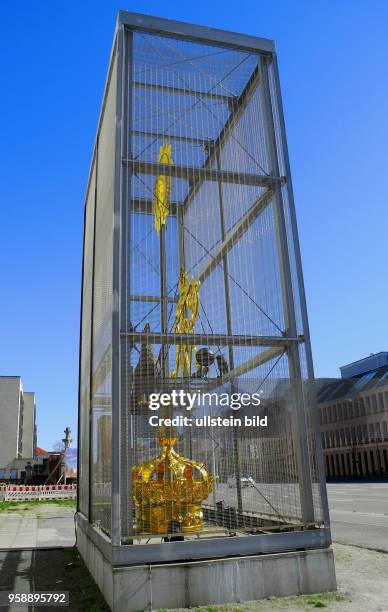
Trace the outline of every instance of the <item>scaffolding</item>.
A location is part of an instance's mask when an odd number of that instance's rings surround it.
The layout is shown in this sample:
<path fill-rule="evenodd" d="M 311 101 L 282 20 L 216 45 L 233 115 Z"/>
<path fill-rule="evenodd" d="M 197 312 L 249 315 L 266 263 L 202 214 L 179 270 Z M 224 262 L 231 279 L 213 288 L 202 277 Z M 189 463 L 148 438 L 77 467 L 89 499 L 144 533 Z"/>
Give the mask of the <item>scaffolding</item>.
<path fill-rule="evenodd" d="M 275 50 L 272 41 L 120 11 L 88 182 L 85 212 L 81 330 L 79 418 L 79 519 L 103 542 L 109 541 L 121 563 L 215 557 L 328 546 L 330 537 L 326 492 L 315 399 L 314 378 L 294 205 Z M 205 404 L 197 401 L 189 413 L 186 406 L 169 405 L 157 415 L 170 418 L 190 415 L 193 425 L 176 427 L 162 434 L 162 456 L 156 428 L 150 424 L 149 394 L 170 393 L 174 390 L 208 395 Z M 230 402 L 215 406 L 215 397 L 234 398 L 240 393 L 261 398 L 259 404 L 248 403 L 235 412 Z M 212 426 L 204 417 L 228 419 L 240 417 L 242 425 Z M 245 417 L 267 425 L 245 428 Z"/>

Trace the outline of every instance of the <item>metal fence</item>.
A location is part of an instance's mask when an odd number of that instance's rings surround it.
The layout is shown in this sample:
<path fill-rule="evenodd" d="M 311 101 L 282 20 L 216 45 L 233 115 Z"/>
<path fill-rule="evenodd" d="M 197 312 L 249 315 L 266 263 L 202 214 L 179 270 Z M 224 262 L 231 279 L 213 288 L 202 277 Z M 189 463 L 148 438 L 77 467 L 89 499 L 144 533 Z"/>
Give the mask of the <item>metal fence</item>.
<path fill-rule="evenodd" d="M 327 508 L 316 417 L 312 364 L 298 243 L 275 55 L 270 42 L 181 27 L 166 21 L 120 14 L 89 183 L 85 214 L 80 399 L 80 510 L 117 544 L 157 542 L 163 539 L 195 537 L 199 541 L 232 533 L 239 535 L 318 528 L 327 522 Z M 190 427 L 180 422 L 163 430 L 150 423 L 151 416 L 192 418 Z M 149 408 L 151 394 L 170 393 L 169 404 L 154 411 Z M 175 406 L 171 400 L 172 391 L 182 391 L 186 400 Z M 232 400 L 243 394 L 249 399 L 235 411 Z M 207 419 L 226 419 L 223 425 L 213 426 Z M 188 411 L 187 394 L 197 397 Z"/>
<path fill-rule="evenodd" d="M 0 498 L 4 501 L 21 501 L 55 499 L 76 499 L 77 495 L 77 485 L 7 485 L 5 486 L 0 486 Z"/>

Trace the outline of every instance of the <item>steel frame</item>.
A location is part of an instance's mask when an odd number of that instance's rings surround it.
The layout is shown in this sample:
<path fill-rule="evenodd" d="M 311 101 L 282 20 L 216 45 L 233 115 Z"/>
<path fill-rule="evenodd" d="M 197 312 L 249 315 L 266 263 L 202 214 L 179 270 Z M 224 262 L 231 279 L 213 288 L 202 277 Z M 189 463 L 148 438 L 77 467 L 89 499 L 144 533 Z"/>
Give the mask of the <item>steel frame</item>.
<path fill-rule="evenodd" d="M 224 170 L 217 170 L 208 168 L 181 166 L 147 162 L 131 159 L 124 159 L 122 164 L 128 164 L 132 169 L 135 174 L 151 175 L 156 177 L 161 174 L 191 182 L 204 181 L 212 181 L 216 182 L 233 183 L 250 186 L 256 186 L 273 188 L 277 184 L 281 184 L 285 182 L 284 178 L 272 176 L 270 177 L 264 175 L 244 173 Z"/>
<path fill-rule="evenodd" d="M 331 544 L 330 528 L 307 529 L 298 531 L 286 531 L 278 533 L 269 533 L 239 537 L 233 537 L 229 536 L 179 542 L 172 542 L 160 544 L 129 545 L 113 546 L 105 534 L 91 525 L 83 514 L 79 511 L 76 518 L 78 528 L 82 529 L 98 548 L 107 560 L 115 567 L 143 564 L 167 563 L 192 560 L 213 559 L 234 556 L 244 556 L 285 552 L 295 550 L 326 548 Z"/>
<path fill-rule="evenodd" d="M 147 343 L 158 344 L 183 345 L 210 344 L 216 346 L 267 346 L 286 347 L 294 343 L 300 343 L 305 341 L 303 336 L 293 338 L 284 336 L 251 336 L 211 333 L 213 334 L 178 334 L 162 332 L 121 332 L 120 336 L 127 339 L 131 344 L 146 341 Z"/>
<path fill-rule="evenodd" d="M 77 521 L 114 565 L 148 562 L 152 563 L 282 551 L 303 548 L 327 547 L 330 543 L 329 519 L 319 427 L 315 419 L 316 451 L 325 528 L 273 534 L 263 534 L 244 537 L 208 539 L 143 546 L 122 546 L 131 543 L 131 496 L 129 472 L 131 468 L 128 447 L 129 436 L 125 385 L 121 384 L 123 363 L 130 343 L 139 342 L 146 336 L 151 342 L 172 344 L 209 342 L 209 335 L 192 334 L 185 337 L 167 333 L 144 334 L 125 330 L 126 314 L 131 301 L 143 299 L 153 302 L 158 296 L 127 296 L 122 289 L 128 278 L 128 256 L 126 240 L 131 210 L 152 214 L 152 201 L 143 198 L 131 200 L 129 189 L 131 173 L 165 174 L 189 180 L 189 191 L 183 204 L 173 203 L 171 212 L 180 219 L 204 180 L 233 182 L 266 187 L 263 193 L 229 234 L 224 235 L 213 262 L 204 267 L 200 275 L 203 281 L 224 258 L 226 254 L 270 201 L 274 203 L 281 266 L 286 326 L 283 337 L 249 337 L 217 334 L 212 336 L 214 344 L 228 346 L 264 346 L 269 348 L 248 362 L 232 369 L 227 376 L 228 381 L 268 360 L 286 353 L 290 364 L 294 402 L 296 406 L 296 440 L 303 521 L 306 527 L 315 523 L 309 466 L 303 394 L 300 369 L 299 344 L 305 345 L 309 381 L 313 383 L 314 378 L 302 271 L 277 65 L 274 43 L 269 40 L 121 11 L 118 18 L 109 71 L 110 75 L 114 54 L 117 53 L 117 86 L 114 206 L 113 299 L 112 329 L 112 438 L 120 442 L 112 445 L 112 527 L 110 543 L 91 523 L 90 507 L 88 518 L 78 511 Z M 131 67 L 132 35 L 134 31 L 161 33 L 173 37 L 258 53 L 259 66 L 240 97 L 233 101 L 231 115 L 217 140 L 197 142 L 208 147 L 209 154 L 202 168 L 191 168 L 143 162 L 131 159 L 131 152 L 127 134 L 131 132 L 129 122 L 131 103 Z M 267 143 L 271 165 L 269 175 L 219 171 L 210 167 L 228 134 L 257 86 L 262 88 L 267 129 Z M 286 227 L 282 185 L 287 189 L 302 314 L 303 336 L 297 334 Z M 278 155 L 269 78 L 269 69 L 274 73 L 275 96 L 280 122 L 280 134 L 285 164 L 285 177 L 279 176 Z M 91 168 L 96 161 L 98 139 L 109 82 L 108 75 L 98 127 Z M 309 410 L 314 411 L 314 391 L 310 390 L 312 406 Z M 133 131 L 134 135 L 159 136 Z M 128 463 L 120 462 L 122 456 L 128 457 Z M 179 259 L 184 259 L 184 245 Z"/>

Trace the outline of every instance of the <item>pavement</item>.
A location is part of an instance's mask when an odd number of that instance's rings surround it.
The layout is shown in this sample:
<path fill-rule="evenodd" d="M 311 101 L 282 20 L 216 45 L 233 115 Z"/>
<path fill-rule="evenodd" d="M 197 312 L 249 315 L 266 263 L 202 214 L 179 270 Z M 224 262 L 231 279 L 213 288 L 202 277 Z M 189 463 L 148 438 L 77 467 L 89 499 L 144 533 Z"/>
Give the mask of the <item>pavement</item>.
<path fill-rule="evenodd" d="M 42 504 L 29 506 L 18 501 L 13 510 L 0 511 L 0 549 L 22 549 L 56 547 L 70 547 L 75 544 L 74 507 Z"/>
<path fill-rule="evenodd" d="M 334 542 L 353 545 L 388 552 L 388 483 L 371 483 L 356 481 L 347 483 L 331 483 L 327 485 L 331 523 L 332 538 Z"/>

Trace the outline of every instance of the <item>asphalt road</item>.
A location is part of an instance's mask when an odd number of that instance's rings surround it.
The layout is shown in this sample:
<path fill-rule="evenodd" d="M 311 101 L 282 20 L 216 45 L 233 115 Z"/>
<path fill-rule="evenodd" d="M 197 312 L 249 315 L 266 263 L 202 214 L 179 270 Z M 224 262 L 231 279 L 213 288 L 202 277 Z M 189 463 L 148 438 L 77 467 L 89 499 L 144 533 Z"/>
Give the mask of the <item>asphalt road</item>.
<path fill-rule="evenodd" d="M 388 483 L 366 483 L 357 481 L 349 483 L 332 483 L 327 484 L 331 522 L 332 538 L 334 542 L 355 545 L 388 552 Z"/>

